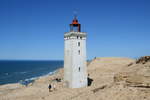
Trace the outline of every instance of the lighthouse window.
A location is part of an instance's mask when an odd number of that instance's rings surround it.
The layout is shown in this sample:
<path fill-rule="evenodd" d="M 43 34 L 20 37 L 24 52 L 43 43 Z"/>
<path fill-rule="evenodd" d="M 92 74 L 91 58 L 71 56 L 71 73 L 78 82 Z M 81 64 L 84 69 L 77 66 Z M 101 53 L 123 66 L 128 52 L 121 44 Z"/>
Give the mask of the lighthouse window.
<path fill-rule="evenodd" d="M 80 50 L 78 50 L 78 54 L 80 55 Z"/>
<path fill-rule="evenodd" d="M 79 68 L 79 73 L 80 71 L 80 66 Z"/>
<path fill-rule="evenodd" d="M 80 42 L 78 42 L 78 46 L 80 46 Z"/>

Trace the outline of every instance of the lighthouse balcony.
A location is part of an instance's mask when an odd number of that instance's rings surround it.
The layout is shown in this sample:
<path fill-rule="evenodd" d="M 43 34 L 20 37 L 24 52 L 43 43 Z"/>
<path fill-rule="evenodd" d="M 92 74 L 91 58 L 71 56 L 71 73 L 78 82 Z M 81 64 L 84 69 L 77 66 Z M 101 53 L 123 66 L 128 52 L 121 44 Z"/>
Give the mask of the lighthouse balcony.
<path fill-rule="evenodd" d="M 82 38 L 86 37 L 86 33 L 84 32 L 67 32 L 64 34 L 64 38 L 69 37 L 77 37 L 75 36 L 84 37 Z"/>

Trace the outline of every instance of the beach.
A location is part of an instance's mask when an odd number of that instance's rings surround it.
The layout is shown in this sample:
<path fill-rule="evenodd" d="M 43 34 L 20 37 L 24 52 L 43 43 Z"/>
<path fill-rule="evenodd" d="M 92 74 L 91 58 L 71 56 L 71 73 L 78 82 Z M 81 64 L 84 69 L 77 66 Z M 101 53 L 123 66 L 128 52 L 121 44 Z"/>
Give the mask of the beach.
<path fill-rule="evenodd" d="M 10 84 L 2 85 L 0 87 L 0 100 L 150 100 L 150 88 L 148 87 L 136 87 L 135 81 L 130 81 L 130 83 L 126 84 L 129 81 L 121 81 L 119 76 L 118 75 L 124 71 L 129 71 L 127 70 L 132 69 L 134 70 L 136 66 L 149 66 L 150 65 L 149 61 L 146 65 L 140 64 L 135 64 L 135 59 L 128 58 L 110 57 L 99 57 L 101 58 L 96 58 L 89 62 L 88 65 L 87 69 L 88 69 L 89 78 L 92 80 L 90 86 L 82 88 L 71 89 L 66 87 L 65 81 L 63 81 L 63 68 L 61 68 L 54 73 L 56 74 L 44 76 L 37 79 L 32 83 L 28 84 L 28 86 L 25 86 L 18 83 L 14 84 Z M 50 84 L 55 85 L 55 89 L 50 92 L 49 93 L 48 85 Z M 142 84 L 144 84 L 144 80 L 142 81 L 140 80 Z M 62 81 L 57 81 L 56 79 L 60 79 Z M 137 70 L 141 70 L 141 67 L 137 67 L 140 69 Z M 147 84 L 150 82 L 146 80 Z M 149 79 L 148 75 L 146 79 Z M 135 84 L 133 87 L 132 83 Z M 145 70 L 147 71 L 149 67 Z M 129 77 L 130 80 L 132 78 L 130 77 Z M 129 70 L 132 72 L 134 71 Z M 126 76 L 127 78 L 128 79 L 128 76 Z"/>

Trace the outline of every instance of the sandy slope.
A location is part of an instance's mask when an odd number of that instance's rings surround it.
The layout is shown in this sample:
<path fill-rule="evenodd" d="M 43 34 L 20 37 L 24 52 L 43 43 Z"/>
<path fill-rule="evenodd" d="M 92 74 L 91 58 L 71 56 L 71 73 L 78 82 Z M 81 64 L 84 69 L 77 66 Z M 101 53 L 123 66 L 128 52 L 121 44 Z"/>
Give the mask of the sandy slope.
<path fill-rule="evenodd" d="M 27 87 L 17 84 L 13 84 L 0 86 L 0 100 L 150 100 L 150 89 L 148 88 L 141 88 L 126 86 L 123 81 L 115 82 L 114 81 L 114 76 L 120 72 L 122 72 L 123 68 L 127 66 L 129 64 L 134 61 L 133 59 L 125 58 L 97 58 L 88 64 L 88 72 L 93 80 L 92 85 L 88 87 L 77 89 L 70 89 L 65 87 L 65 82 L 57 82 L 53 80 L 56 78 L 63 78 L 63 69 L 61 69 L 54 75 L 43 77 L 37 80 L 32 84 L 31 84 Z M 55 84 L 56 86 L 56 90 L 53 90 L 55 91 L 49 93 L 47 88 L 49 83 Z"/>

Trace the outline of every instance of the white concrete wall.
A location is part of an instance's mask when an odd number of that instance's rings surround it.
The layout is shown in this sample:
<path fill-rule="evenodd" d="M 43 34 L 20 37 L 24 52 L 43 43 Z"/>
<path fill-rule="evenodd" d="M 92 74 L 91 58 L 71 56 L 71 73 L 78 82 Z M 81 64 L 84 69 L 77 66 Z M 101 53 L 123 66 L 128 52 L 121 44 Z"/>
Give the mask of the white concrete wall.
<path fill-rule="evenodd" d="M 66 35 L 64 39 L 65 41 L 64 59 L 64 78 L 68 83 L 68 87 L 73 88 L 78 88 L 87 86 L 87 76 L 86 59 L 86 34 L 81 32 L 69 32 L 64 35 Z M 80 42 L 80 46 L 78 46 L 78 42 Z M 79 38 L 77 40 L 77 37 L 79 34 Z M 78 52 L 80 49 L 80 55 Z M 80 37 L 81 35 L 82 39 L 80 39 Z M 80 66 L 80 70 L 79 72 L 79 68 Z"/>

